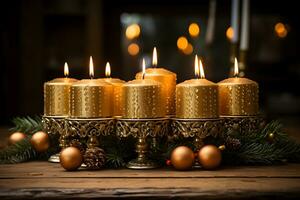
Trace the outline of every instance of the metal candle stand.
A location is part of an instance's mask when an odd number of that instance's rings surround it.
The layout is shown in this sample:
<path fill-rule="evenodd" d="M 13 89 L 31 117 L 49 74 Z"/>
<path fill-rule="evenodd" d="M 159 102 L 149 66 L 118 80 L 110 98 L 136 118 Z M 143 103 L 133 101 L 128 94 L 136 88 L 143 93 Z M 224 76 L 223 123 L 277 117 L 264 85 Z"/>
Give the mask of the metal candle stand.
<path fill-rule="evenodd" d="M 65 138 L 65 117 L 52 116 L 48 116 L 44 115 L 42 118 L 43 129 L 46 133 L 50 135 L 59 136 L 59 145 L 61 148 L 65 148 L 67 146 Z M 59 163 L 60 161 L 59 157 L 60 153 L 58 153 L 53 155 L 47 160 L 50 162 Z"/>
<path fill-rule="evenodd" d="M 157 167 L 157 164 L 147 158 L 148 146 L 146 140 L 147 137 L 153 137 L 151 138 L 161 137 L 168 134 L 169 119 L 165 118 L 159 118 L 155 119 L 118 119 L 116 126 L 117 135 L 120 137 L 125 137 L 132 136 L 138 139 L 136 146 L 136 152 L 138 153 L 138 157 L 136 159 L 132 160 L 127 164 L 127 168 L 134 169 L 152 169 Z"/>

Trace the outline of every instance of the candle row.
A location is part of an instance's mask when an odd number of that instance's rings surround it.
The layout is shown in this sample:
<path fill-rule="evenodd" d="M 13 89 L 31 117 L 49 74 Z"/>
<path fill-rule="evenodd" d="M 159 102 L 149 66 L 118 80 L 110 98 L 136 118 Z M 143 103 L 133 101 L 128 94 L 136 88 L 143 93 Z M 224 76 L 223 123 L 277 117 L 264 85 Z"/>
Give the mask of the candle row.
<path fill-rule="evenodd" d="M 94 79 L 94 71 L 92 58 L 90 58 L 90 79 L 77 80 L 72 78 L 68 78 L 68 67 L 65 63 L 65 78 L 57 78 L 44 84 L 44 114 L 48 116 L 84 118 L 99 118 L 117 116 L 134 119 L 141 118 L 158 118 L 168 116 L 174 116 L 185 119 L 214 118 L 221 116 L 249 116 L 258 114 L 258 84 L 250 79 L 237 77 L 238 71 L 238 64 L 235 59 L 235 71 L 236 77 L 225 79 L 217 84 L 205 79 L 204 71 L 202 63 L 196 55 L 195 60 L 195 79 L 188 80 L 176 85 L 176 74 L 165 69 L 157 67 L 157 53 L 155 48 L 153 54 L 153 67 L 146 70 L 144 59 L 143 62 L 143 71 L 136 74 L 136 79 L 128 82 L 115 78 L 110 78 L 110 66 L 107 62 L 106 69 L 106 78 Z"/>

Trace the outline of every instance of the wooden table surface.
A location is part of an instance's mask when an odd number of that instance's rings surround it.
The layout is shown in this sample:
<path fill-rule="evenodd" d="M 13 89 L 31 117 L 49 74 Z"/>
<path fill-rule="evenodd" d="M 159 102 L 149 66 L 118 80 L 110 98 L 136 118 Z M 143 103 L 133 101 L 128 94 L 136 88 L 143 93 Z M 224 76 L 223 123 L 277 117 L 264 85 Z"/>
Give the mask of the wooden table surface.
<path fill-rule="evenodd" d="M 124 197 L 136 199 L 152 198 L 157 197 L 169 199 L 171 197 L 181 197 L 185 199 L 219 199 L 244 198 L 248 199 L 256 197 L 263 198 L 296 198 L 300 197 L 300 164 L 289 164 L 277 166 L 230 167 L 222 168 L 216 171 L 195 170 L 183 172 L 171 169 L 141 170 L 130 170 L 126 169 L 91 171 L 81 170 L 73 172 L 69 172 L 65 171 L 57 164 L 46 162 L 30 162 L 26 163 L 9 165 L 0 165 L 0 199 L 58 199 L 99 198 Z"/>

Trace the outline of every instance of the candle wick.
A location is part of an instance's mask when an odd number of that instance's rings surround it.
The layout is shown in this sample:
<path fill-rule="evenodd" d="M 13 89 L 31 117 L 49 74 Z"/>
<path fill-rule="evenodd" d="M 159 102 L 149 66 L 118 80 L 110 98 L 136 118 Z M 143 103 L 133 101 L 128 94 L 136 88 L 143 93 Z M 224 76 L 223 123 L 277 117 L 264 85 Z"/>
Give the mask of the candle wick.
<path fill-rule="evenodd" d="M 145 77 L 145 73 L 142 74 L 142 78 L 144 81 Z"/>

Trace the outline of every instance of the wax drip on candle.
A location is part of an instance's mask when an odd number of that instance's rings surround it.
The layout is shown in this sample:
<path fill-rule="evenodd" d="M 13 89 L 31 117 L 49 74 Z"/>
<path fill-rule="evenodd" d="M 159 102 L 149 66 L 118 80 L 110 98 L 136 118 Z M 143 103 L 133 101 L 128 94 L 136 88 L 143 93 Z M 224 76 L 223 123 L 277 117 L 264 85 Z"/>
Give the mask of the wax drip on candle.
<path fill-rule="evenodd" d="M 157 58 L 157 51 L 155 46 L 153 50 L 153 54 L 152 63 L 153 67 L 157 67 L 157 61 L 158 63 Z"/>
<path fill-rule="evenodd" d="M 145 60 L 143 57 L 142 64 L 142 79 L 144 79 L 146 74 L 146 67 Z"/>
<path fill-rule="evenodd" d="M 69 68 L 67 62 L 65 62 L 64 67 L 64 74 L 67 79 L 69 75 Z"/>
<path fill-rule="evenodd" d="M 94 77 L 94 68 L 92 56 L 90 56 L 89 67 L 89 74 L 91 79 L 95 78 Z"/>
<path fill-rule="evenodd" d="M 199 68 L 199 64 L 198 57 L 196 54 L 194 64 L 195 71 L 195 75 L 196 79 L 199 79 L 200 78 L 199 74 L 200 76 Z"/>
<path fill-rule="evenodd" d="M 201 59 L 199 59 L 199 65 L 200 69 L 199 67 L 200 73 L 200 77 L 201 79 L 205 79 L 205 75 L 203 65 Z"/>
<path fill-rule="evenodd" d="M 108 61 L 106 64 L 105 70 L 105 74 L 107 78 L 110 78 L 111 76 L 111 69 L 110 64 Z"/>
<path fill-rule="evenodd" d="M 238 78 L 237 77 L 239 76 L 239 70 L 237 58 L 235 58 L 234 65 L 234 77 Z"/>

